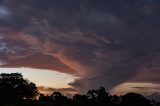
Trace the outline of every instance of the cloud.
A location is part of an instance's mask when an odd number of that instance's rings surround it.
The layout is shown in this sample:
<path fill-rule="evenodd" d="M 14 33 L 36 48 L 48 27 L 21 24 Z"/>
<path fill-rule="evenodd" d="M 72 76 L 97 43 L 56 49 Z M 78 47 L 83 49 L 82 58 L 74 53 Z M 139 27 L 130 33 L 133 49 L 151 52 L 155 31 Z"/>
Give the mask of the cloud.
<path fill-rule="evenodd" d="M 69 97 L 73 96 L 73 95 L 78 93 L 78 90 L 77 90 L 73 88 L 61 88 L 57 89 L 49 87 L 41 86 L 39 86 L 38 89 L 40 92 L 45 94 L 46 95 L 50 95 L 54 92 L 60 92 L 64 94 L 64 95 Z"/>
<path fill-rule="evenodd" d="M 24 53 L 23 56 L 11 56 L 12 58 L 6 61 L 7 63 L 2 65 L 1 67 L 25 67 L 38 68 L 43 69 L 56 70 L 63 73 L 76 74 L 76 72 L 72 69 L 67 66 L 59 61 L 59 60 L 50 56 L 46 55 L 36 52 L 36 54 L 33 54 L 24 56 Z"/>
<path fill-rule="evenodd" d="M 18 67 L 22 66 L 42 68 L 53 69 L 59 70 L 60 72 L 73 73 L 78 75 L 81 79 L 74 80 L 76 82 L 69 84 L 83 92 L 91 88 L 97 88 L 97 86 L 105 86 L 109 90 L 118 85 L 125 82 L 154 82 L 159 83 L 159 77 L 157 76 L 159 73 L 159 50 L 160 40 L 159 33 L 160 35 L 159 26 L 160 26 L 159 19 L 159 6 L 160 4 L 158 0 L 150 1 L 139 0 L 129 1 L 122 0 L 122 1 L 105 1 L 98 2 L 98 0 L 77 1 L 73 0 L 66 1 L 64 0 L 60 1 L 56 0 L 45 0 L 47 1 L 39 0 L 30 1 L 24 0 L 4 0 L 3 2 L 6 8 L 10 10 L 12 14 L 9 19 L 2 20 L 0 33 L 3 39 L 9 49 L 13 49 L 16 53 L 2 53 L 4 56 L 0 58 L 8 62 L 8 67 L 11 66 Z M 41 61 L 47 62 L 45 64 Z M 152 65 L 156 63 L 156 66 Z M 33 60 L 35 61 L 28 61 Z"/>
<path fill-rule="evenodd" d="M 115 94 L 122 95 L 127 93 L 128 92 L 133 92 L 140 93 L 146 96 L 148 96 L 152 95 L 156 93 L 159 93 L 160 91 L 160 84 L 154 83 L 137 83 L 139 82 L 135 83 L 131 82 L 132 83 L 129 82 L 127 82 L 122 84 L 118 86 L 116 86 L 113 90 L 112 88 L 111 94 Z"/>
<path fill-rule="evenodd" d="M 10 14 L 9 10 L 7 10 L 4 6 L 0 6 L 0 18 L 3 18 L 9 15 Z"/>
<path fill-rule="evenodd" d="M 4 65 L 6 63 L 4 61 L 0 60 L 0 66 Z"/>
<path fill-rule="evenodd" d="M 155 52 L 152 56 L 152 60 L 151 58 L 150 61 L 146 62 L 145 65 L 138 69 L 137 73 L 134 77 L 130 79 L 130 81 L 135 82 L 147 82 L 156 83 L 160 83 L 159 78 L 159 76 L 158 76 L 160 73 L 160 68 L 159 63 L 160 65 L 159 57 L 159 55 L 160 57 L 159 52 Z"/>
<path fill-rule="evenodd" d="M 132 88 L 143 90 L 149 90 L 151 89 L 158 90 L 159 92 L 160 88 L 156 87 L 134 87 Z"/>

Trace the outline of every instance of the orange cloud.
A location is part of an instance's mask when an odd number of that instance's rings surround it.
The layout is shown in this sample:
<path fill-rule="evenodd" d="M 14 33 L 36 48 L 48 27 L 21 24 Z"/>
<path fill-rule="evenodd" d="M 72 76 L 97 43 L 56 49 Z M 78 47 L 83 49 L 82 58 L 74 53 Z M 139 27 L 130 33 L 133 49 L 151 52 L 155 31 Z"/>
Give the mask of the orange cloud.
<path fill-rule="evenodd" d="M 38 89 L 40 92 L 46 95 L 50 95 L 54 92 L 60 92 L 67 96 L 73 96 L 73 95 L 78 93 L 78 90 L 77 90 L 73 88 L 61 88 L 57 89 L 49 87 L 41 86 L 39 86 Z"/>

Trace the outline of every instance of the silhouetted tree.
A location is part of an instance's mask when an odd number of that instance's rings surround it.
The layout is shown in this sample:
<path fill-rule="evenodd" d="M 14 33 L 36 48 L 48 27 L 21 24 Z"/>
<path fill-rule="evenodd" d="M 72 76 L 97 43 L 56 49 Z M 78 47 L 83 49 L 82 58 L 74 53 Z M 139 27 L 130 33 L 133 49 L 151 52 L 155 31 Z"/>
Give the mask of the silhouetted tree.
<path fill-rule="evenodd" d="M 134 93 L 129 93 L 121 97 L 121 106 L 152 106 L 150 101 L 143 97 L 142 95 Z"/>
<path fill-rule="evenodd" d="M 72 99 L 68 99 L 67 97 L 63 95 L 59 92 L 55 92 L 49 96 L 45 96 L 44 94 L 40 94 L 39 96 L 39 100 L 33 99 L 37 96 L 38 92 L 37 88 L 35 84 L 25 79 L 24 79 L 22 75 L 18 73 L 4 74 L 0 74 L 0 106 L 160 106 L 160 102 L 157 102 L 153 100 L 149 100 L 142 96 L 142 95 L 134 93 L 129 93 L 125 95 L 121 96 L 119 96 L 113 95 L 113 96 L 106 92 L 104 87 L 100 87 L 99 89 L 93 89 L 88 91 L 87 95 L 85 95 L 75 94 Z"/>
<path fill-rule="evenodd" d="M 46 97 L 45 95 L 41 93 L 39 97 L 39 101 L 48 101 L 48 102 L 52 101 L 51 97 L 47 95 Z"/>
<path fill-rule="evenodd" d="M 116 95 L 114 95 L 110 97 L 111 102 L 113 106 L 115 106 L 119 105 L 121 101 L 120 102 L 120 98 Z"/>
<path fill-rule="evenodd" d="M 52 96 L 50 96 L 52 100 L 53 100 L 55 105 L 58 106 L 64 106 L 69 104 L 69 101 L 67 97 L 62 95 L 60 92 L 54 92 L 54 93 L 50 95 Z"/>
<path fill-rule="evenodd" d="M 73 96 L 73 98 L 74 106 L 81 106 L 85 104 L 86 105 L 90 104 L 89 103 L 88 99 L 86 95 L 81 95 L 77 94 Z"/>
<path fill-rule="evenodd" d="M 19 73 L 15 73 L 7 74 L 3 73 L 1 74 L 0 75 L 0 100 L 3 101 L 19 101 L 23 99 L 35 99 L 36 95 L 37 97 L 38 92 L 37 88 L 35 84 L 23 78 L 23 76 Z"/>
<path fill-rule="evenodd" d="M 157 102 L 154 100 L 149 101 L 151 102 L 152 106 L 160 106 L 160 102 Z"/>
<path fill-rule="evenodd" d="M 106 92 L 104 87 L 100 87 L 97 91 L 97 96 L 98 94 L 97 99 L 97 101 L 98 105 L 105 106 L 105 105 L 109 105 L 110 106 L 112 104 L 111 101 L 111 96 L 110 98 L 109 93 Z"/>

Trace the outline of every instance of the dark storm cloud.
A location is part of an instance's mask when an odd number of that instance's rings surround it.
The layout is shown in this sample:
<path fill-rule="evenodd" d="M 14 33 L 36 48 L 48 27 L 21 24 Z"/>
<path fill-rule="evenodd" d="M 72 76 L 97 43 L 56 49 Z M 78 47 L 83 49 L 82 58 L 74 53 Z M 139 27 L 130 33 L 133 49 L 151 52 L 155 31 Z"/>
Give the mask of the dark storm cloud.
<path fill-rule="evenodd" d="M 144 68 L 149 64 L 157 63 L 157 68 L 159 65 L 155 58 L 159 59 L 160 31 L 159 32 L 160 22 L 159 20 L 160 16 L 160 0 L 111 0 L 63 0 L 36 0 L 32 1 L 26 0 L 4 0 L 1 2 L 3 9 L 0 5 L 0 26 L 5 29 L 12 30 L 21 33 L 15 38 L 26 43 L 36 51 L 43 54 L 51 56 L 57 59 L 62 64 L 74 71 L 82 78 L 75 81 L 76 82 L 69 84 L 77 88 L 81 88 L 81 91 L 99 86 L 105 86 L 109 89 L 121 83 L 128 81 L 138 81 L 145 82 L 143 81 L 155 82 L 159 81 L 158 74 L 154 74 L 154 79 L 149 75 L 145 78 L 138 77 L 144 73 Z M 155 70 L 151 69 L 148 73 L 159 73 L 159 67 Z M 13 34 L 2 35 L 11 39 L 15 39 Z M 28 58 L 21 58 L 21 61 L 25 60 Z M 31 51 L 30 49 L 26 48 L 26 50 Z M 12 57 L 13 53 L 9 56 Z"/>
<path fill-rule="evenodd" d="M 157 53 L 156 51 L 156 54 L 155 52 L 153 56 L 152 54 L 152 57 L 149 61 L 144 64 L 146 65 L 140 66 L 142 67 L 138 69 L 138 71 L 137 75 L 133 78 L 132 77 L 131 81 L 137 82 L 141 81 L 139 82 L 145 82 L 158 83 L 158 84 L 160 83 L 159 76 L 158 76 L 160 73 L 160 68 L 159 63 L 160 65 L 159 56 L 160 56 L 158 51 Z"/>

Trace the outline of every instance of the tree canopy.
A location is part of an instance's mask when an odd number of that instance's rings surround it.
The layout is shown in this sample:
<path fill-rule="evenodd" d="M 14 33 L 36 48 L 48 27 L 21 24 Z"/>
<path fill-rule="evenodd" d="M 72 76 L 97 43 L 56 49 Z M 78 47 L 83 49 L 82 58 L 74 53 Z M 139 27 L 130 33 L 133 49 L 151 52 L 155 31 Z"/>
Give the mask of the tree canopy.
<path fill-rule="evenodd" d="M 100 87 L 99 89 L 95 89 L 89 90 L 87 94 L 85 95 L 76 94 L 71 98 L 69 98 L 63 95 L 62 93 L 58 92 L 54 92 L 50 95 L 48 95 L 40 94 L 37 89 L 36 85 L 28 80 L 23 78 L 23 76 L 19 73 L 13 73 L 9 74 L 3 73 L 1 74 L 0 75 L 0 106 L 160 106 L 160 102 L 156 102 L 155 100 L 151 100 L 147 99 L 143 96 L 139 94 L 135 93 L 130 93 L 120 96 L 115 95 L 111 95 L 108 93 L 106 91 L 104 87 Z M 40 99 L 35 99 L 37 96 L 38 94 L 39 98 Z"/>
<path fill-rule="evenodd" d="M 38 91 L 36 85 L 28 80 L 23 78 L 23 76 L 19 73 L 13 73 L 9 74 L 3 73 L 1 74 L 0 75 L 0 100 L 3 101 L 12 101 L 26 99 L 32 99 L 36 97 L 38 93 Z"/>

